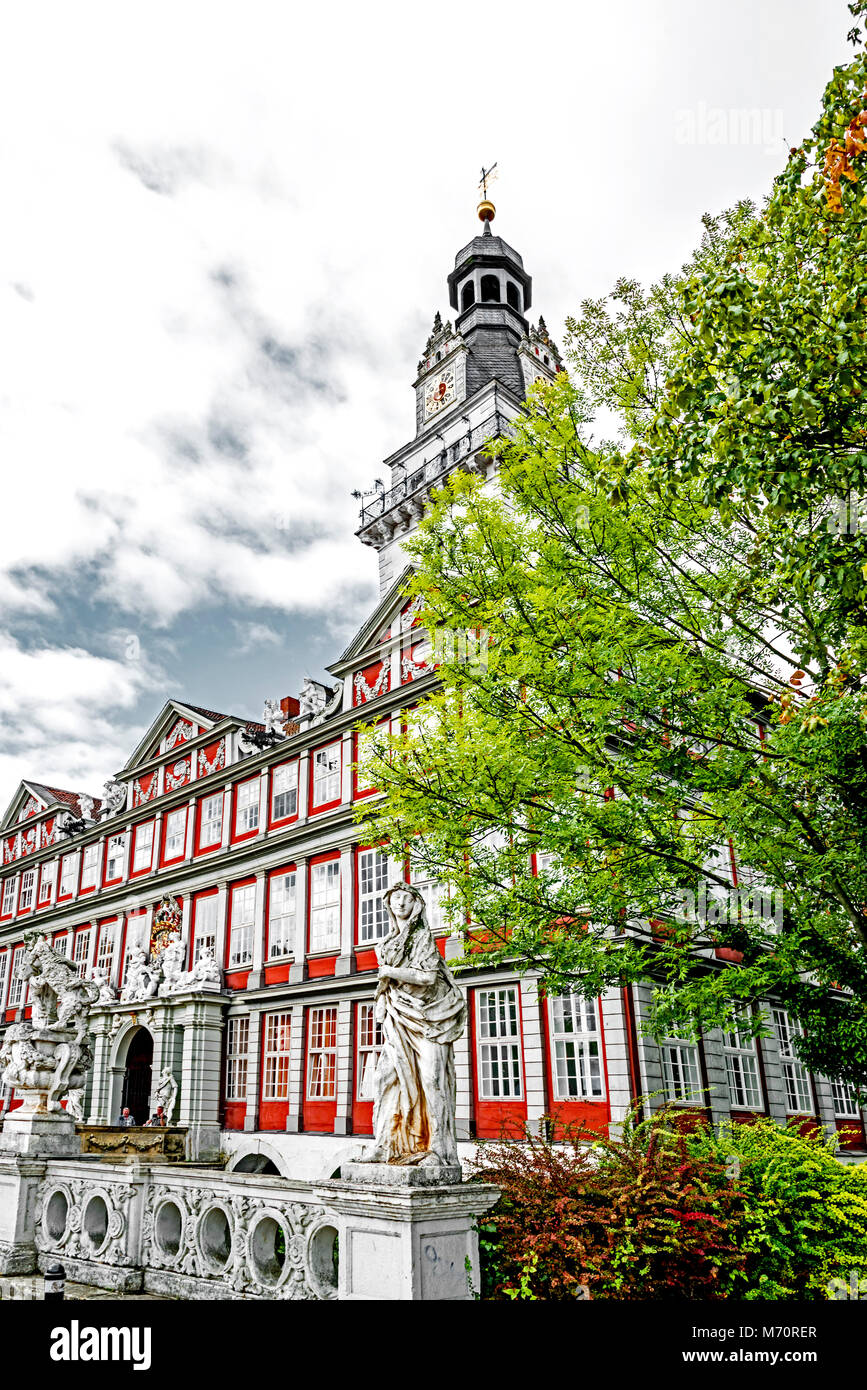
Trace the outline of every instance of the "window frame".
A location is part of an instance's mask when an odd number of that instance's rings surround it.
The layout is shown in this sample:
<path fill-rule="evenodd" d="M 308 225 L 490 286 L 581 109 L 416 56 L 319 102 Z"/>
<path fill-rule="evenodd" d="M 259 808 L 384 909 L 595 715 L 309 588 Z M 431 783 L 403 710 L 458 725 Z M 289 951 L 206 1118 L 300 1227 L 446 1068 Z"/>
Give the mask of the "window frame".
<path fill-rule="evenodd" d="M 150 871 L 153 867 L 155 831 L 155 819 L 140 823 L 135 827 L 131 875 L 142 874 Z M 138 864 L 140 843 L 144 846 L 144 834 L 149 830 L 149 851 L 147 864 Z"/>
<path fill-rule="evenodd" d="M 276 766 L 272 769 L 269 790 L 269 810 L 270 820 L 272 824 L 297 818 L 299 806 L 300 774 L 300 759 L 294 759 Z M 294 809 L 277 811 L 277 798 L 282 797 L 287 797 L 294 793 Z M 277 779 L 280 774 L 294 773 L 293 783 L 288 787 L 278 790 Z"/>
<path fill-rule="evenodd" d="M 311 762 L 311 809 L 315 810 L 338 804 L 342 798 L 342 740 L 338 739 L 313 751 Z M 317 776 L 321 758 L 326 758 L 336 750 L 336 764 L 332 767 L 328 763 L 322 764 L 326 769 L 322 776 Z M 329 790 L 335 791 L 332 795 L 317 796 L 317 788 L 324 786 Z"/>
<path fill-rule="evenodd" d="M 339 951 L 341 936 L 341 918 L 342 902 L 340 862 L 339 856 L 310 864 L 308 917 L 309 921 L 308 936 L 308 950 L 310 954 Z M 329 939 L 326 943 L 314 941 L 314 929 L 318 924 L 317 914 L 326 914 L 334 914 L 334 929 L 328 931 Z M 320 877 L 327 888 L 330 879 L 336 887 L 336 897 L 333 901 L 325 895 L 325 901 L 316 902 L 316 884 Z"/>
<path fill-rule="evenodd" d="M 127 832 L 124 831 L 113 835 L 109 835 L 106 842 L 106 853 L 104 879 L 106 883 L 113 883 L 121 880 L 123 876 L 123 871 L 127 845 Z M 115 856 L 112 852 L 113 847 L 119 846 L 119 866 L 116 873 L 112 871 L 112 865 L 115 861 Z"/>
<path fill-rule="evenodd" d="M 29 867 L 21 871 L 20 885 L 18 899 L 18 913 L 30 912 L 34 905 L 36 890 L 36 883 L 37 871 L 35 867 Z M 29 894 L 25 902 L 25 893 Z"/>
<path fill-rule="evenodd" d="M 381 1023 L 377 1023 L 375 1017 L 375 1004 L 371 1001 L 361 1001 L 357 1004 L 356 1015 L 356 1045 L 355 1100 L 360 1103 L 371 1103 L 374 1099 L 374 1091 L 373 1082 L 377 1065 L 383 1049 L 384 1043 Z M 370 1094 L 364 1094 L 362 1088 L 368 1076 L 370 1080 Z"/>
<path fill-rule="evenodd" d="M 37 906 L 45 906 L 51 902 L 53 891 L 56 885 L 58 872 L 58 861 L 55 859 L 44 863 L 41 868 L 37 898 Z M 48 890 L 47 896 L 43 891 L 47 886 Z"/>
<path fill-rule="evenodd" d="M 200 850 L 216 848 L 222 844 L 225 809 L 225 790 L 220 790 L 201 797 L 200 808 L 198 846 Z M 205 840 L 206 827 L 217 821 L 217 833 L 213 839 Z M 206 813 L 206 809 L 211 803 L 219 802 L 219 814 L 215 817 L 209 817 Z"/>
<path fill-rule="evenodd" d="M 306 1073 L 305 1092 L 306 1100 L 315 1103 L 329 1103 L 337 1100 L 337 1034 L 338 1012 L 337 1005 L 322 1005 L 309 1007 L 307 1019 Z M 325 1068 L 317 1078 L 319 1090 L 314 1094 L 314 1059 L 324 1059 Z M 333 1028 L 325 1029 L 325 1015 L 333 1015 Z M 314 1025 L 319 1022 L 319 1042 L 314 1040 Z M 330 1086 L 328 1091 L 322 1086 Z"/>
<path fill-rule="evenodd" d="M 764 1111 L 765 1105 L 756 1038 L 742 1032 L 737 1026 L 733 1029 L 723 1029 L 722 1049 L 724 1056 L 730 1109 L 751 1112 Z M 758 1096 L 756 1102 L 746 1099 L 742 1102 L 735 1098 L 736 1089 L 739 1084 L 745 1096 L 749 1093 Z M 755 1084 L 753 1088 L 749 1084 L 750 1074 Z"/>
<path fill-rule="evenodd" d="M 520 1102 L 526 1100 L 523 1067 L 520 992 L 517 985 L 477 986 L 475 993 L 475 1017 L 477 1080 L 479 1101 L 496 1104 Z M 482 1001 L 485 996 L 504 996 L 513 995 L 513 1003 L 507 1007 L 513 1016 L 514 1028 L 507 1032 L 498 1031 L 503 1019 L 499 1003 L 497 1003 L 496 1031 L 490 1033 L 491 1015 Z M 502 1090 L 504 1079 L 512 1089 Z M 507 1057 L 509 1049 L 512 1055 Z"/>
<path fill-rule="evenodd" d="M 260 824 L 261 777 L 257 775 L 238 782 L 235 788 L 233 834 L 236 839 L 258 832 Z M 242 819 L 251 819 L 255 816 L 254 823 L 241 824 Z M 246 797 L 248 787 L 252 791 L 248 801 Z"/>
<path fill-rule="evenodd" d="M 231 1016 L 227 1021 L 226 1034 L 226 1060 L 224 1090 L 224 1102 L 229 1103 L 245 1103 L 247 1098 L 247 1086 L 249 1063 L 250 1015 Z"/>
<path fill-rule="evenodd" d="M 357 921 L 358 946 L 372 946 L 383 939 L 389 930 L 388 912 L 383 897 L 388 888 L 388 882 L 390 861 L 386 852 L 380 846 L 358 848 L 356 858 Z M 364 888 L 366 878 L 370 879 L 372 886 Z"/>
<path fill-rule="evenodd" d="M 801 1031 L 798 1024 L 782 1006 L 773 1005 L 771 1011 L 778 1048 L 785 1090 L 788 1115 L 814 1115 L 813 1091 L 809 1073 L 797 1056 L 792 1042 Z M 806 1097 L 806 1105 L 793 1105 L 793 1101 L 801 1100 Z"/>
<path fill-rule="evenodd" d="M 562 1103 L 587 1102 L 604 1102 L 606 1098 L 606 1085 L 600 999 L 587 999 L 572 992 L 547 996 L 548 1028 L 553 1099 Z M 563 1078 L 568 1082 L 570 1059 L 567 1054 L 570 1045 L 573 1049 L 571 1064 L 578 1087 L 577 1093 L 562 1092 Z M 566 1004 L 573 1028 L 566 1028 Z M 562 1016 L 563 1026 L 558 1028 L 558 1011 Z M 593 1090 L 594 1078 L 598 1085 L 598 1091 Z M 592 1016 L 593 1028 L 587 1026 Z M 593 1073 L 594 1061 L 596 1070 L 595 1079 Z M 594 1058 L 592 1047 L 596 1049 Z"/>
<path fill-rule="evenodd" d="M 233 885 L 231 889 L 229 930 L 227 934 L 227 969 L 231 971 L 246 970 L 252 967 L 256 909 L 256 882 L 249 882 Z M 237 922 L 238 902 L 240 894 L 249 895 L 250 907 L 250 920 L 241 922 Z M 240 934 L 244 934 L 242 940 L 246 945 L 236 948 L 235 943 Z"/>
<path fill-rule="evenodd" d="M 191 942 L 191 967 L 195 965 L 200 958 L 207 942 L 212 940 L 211 949 L 216 961 L 217 958 L 218 915 L 219 899 L 219 892 L 212 892 L 193 897 L 193 902 Z M 200 912 L 203 907 L 209 908 L 213 903 L 213 932 L 207 932 L 203 933 L 201 929 Z"/>
<path fill-rule="evenodd" d="M 262 1088 L 262 1102 L 288 1102 L 290 1081 L 290 1057 L 292 1013 L 290 1009 L 269 1012 L 263 1015 Z"/>
<path fill-rule="evenodd" d="M 267 962 L 293 957 L 296 949 L 297 931 L 298 875 L 297 868 L 274 871 L 269 877 L 268 886 L 268 947 Z M 291 880 L 291 897 L 292 909 L 291 914 L 285 911 L 278 916 L 274 914 L 274 886 L 280 882 L 284 903 L 288 896 L 285 884 L 285 880 Z M 274 926 L 276 922 L 291 924 L 287 931 L 285 927 L 275 934 Z"/>

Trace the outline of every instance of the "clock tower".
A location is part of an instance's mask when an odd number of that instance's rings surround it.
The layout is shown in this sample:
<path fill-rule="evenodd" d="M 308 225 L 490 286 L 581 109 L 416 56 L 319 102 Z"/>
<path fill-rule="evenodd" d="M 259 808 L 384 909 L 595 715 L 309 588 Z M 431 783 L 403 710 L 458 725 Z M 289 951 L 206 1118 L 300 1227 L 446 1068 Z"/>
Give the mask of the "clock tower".
<path fill-rule="evenodd" d="M 483 456 L 486 443 L 509 432 L 529 385 L 538 378 L 551 379 L 562 367 L 559 353 L 549 337 L 543 319 L 534 328 L 526 316 L 531 304 L 532 284 L 519 253 L 500 237 L 492 235 L 493 205 L 485 200 L 478 209 L 484 230 L 458 252 L 448 283 L 450 306 L 457 312 L 455 320 L 444 323 L 438 311 L 420 361 L 416 381 L 416 437 L 384 461 L 390 472 L 390 487 L 380 485 L 362 508 L 358 537 L 379 552 L 381 594 L 387 590 L 406 565 L 401 542 L 415 528 L 429 495 L 455 467 L 473 468 L 487 477 L 494 466 Z"/>

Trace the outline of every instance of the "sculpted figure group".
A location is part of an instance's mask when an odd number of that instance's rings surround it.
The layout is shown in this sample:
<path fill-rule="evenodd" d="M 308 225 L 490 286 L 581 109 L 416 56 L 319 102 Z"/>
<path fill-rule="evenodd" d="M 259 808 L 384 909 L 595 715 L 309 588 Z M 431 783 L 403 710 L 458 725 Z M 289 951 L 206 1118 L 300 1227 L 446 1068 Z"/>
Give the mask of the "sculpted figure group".
<path fill-rule="evenodd" d="M 33 933 L 26 937 L 20 973 L 22 979 L 30 982 L 31 1019 L 11 1024 L 6 1033 L 0 1053 L 3 1081 L 22 1097 L 23 1104 L 18 1113 L 24 1115 L 62 1110 L 61 1097 L 68 1091 L 82 1088 L 93 1059 L 87 1036 L 89 1010 L 98 998 L 98 986 L 91 981 L 81 979 L 75 966 L 52 947 L 46 937 Z"/>

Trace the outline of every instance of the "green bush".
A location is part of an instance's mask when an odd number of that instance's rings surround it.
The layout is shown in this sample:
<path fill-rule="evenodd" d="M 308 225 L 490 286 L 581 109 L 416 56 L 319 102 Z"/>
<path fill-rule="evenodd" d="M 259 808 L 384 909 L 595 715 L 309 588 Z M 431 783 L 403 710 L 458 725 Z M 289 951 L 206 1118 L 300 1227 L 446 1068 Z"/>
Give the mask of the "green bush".
<path fill-rule="evenodd" d="M 845 1166 L 834 1157 L 834 1141 L 765 1120 L 724 1126 L 716 1135 L 698 1114 L 664 1108 L 642 1122 L 634 1106 L 616 1143 L 573 1130 L 564 1143 L 553 1144 L 528 1132 L 524 1143 L 481 1143 L 474 1174 L 501 1186 L 502 1198 L 479 1226 L 483 1298 L 555 1300 L 580 1296 L 583 1285 L 593 1299 L 824 1299 L 834 1296 L 834 1280 L 846 1286 L 867 1276 L 867 1167 Z"/>
<path fill-rule="evenodd" d="M 738 1175 L 734 1178 L 742 1203 L 738 1241 L 747 1258 L 744 1272 L 736 1278 L 735 1296 L 746 1299 L 824 1299 L 829 1297 L 828 1286 L 831 1281 L 867 1277 L 867 1167 L 842 1164 L 834 1155 L 835 1140 L 826 1140 L 818 1130 L 803 1135 L 796 1126 L 781 1129 L 767 1118 L 748 1124 L 725 1124 L 717 1138 L 708 1132 L 695 1134 L 690 1142 L 694 1154 L 718 1165 L 720 1160 Z"/>

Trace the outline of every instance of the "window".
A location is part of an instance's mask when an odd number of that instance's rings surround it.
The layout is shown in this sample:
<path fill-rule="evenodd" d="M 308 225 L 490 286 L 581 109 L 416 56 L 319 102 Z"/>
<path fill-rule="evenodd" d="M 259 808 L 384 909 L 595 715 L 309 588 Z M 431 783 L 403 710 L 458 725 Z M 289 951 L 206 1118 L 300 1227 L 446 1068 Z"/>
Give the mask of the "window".
<path fill-rule="evenodd" d="M 133 871 L 137 872 L 150 869 L 152 863 L 154 832 L 154 822 L 152 821 L 138 827 L 136 831 Z"/>
<path fill-rule="evenodd" d="M 550 888 L 554 893 L 562 889 L 563 885 L 561 865 L 556 855 L 552 853 L 537 853 L 536 858 L 537 874 L 546 876 Z"/>
<path fill-rule="evenodd" d="M 8 1003 L 7 1008 L 17 1008 L 21 1005 L 25 982 L 20 973 L 23 963 L 23 947 L 18 947 L 13 951 L 11 978 Z"/>
<path fill-rule="evenodd" d="M 74 940 L 73 957 L 73 963 L 78 967 L 78 973 L 81 978 L 85 977 L 88 965 L 91 929 L 85 928 L 76 932 Z"/>
<path fill-rule="evenodd" d="M 234 888 L 232 895 L 231 924 L 229 952 L 229 968 L 238 968 L 250 964 L 252 959 L 255 901 L 255 884 L 251 884 Z"/>
<path fill-rule="evenodd" d="M 293 762 L 274 769 L 272 777 L 272 790 L 271 818 L 274 822 L 297 814 L 298 790 L 298 762 Z"/>
<path fill-rule="evenodd" d="M 421 891 L 425 903 L 427 920 L 434 934 L 442 933 L 446 928 L 443 921 L 442 904 L 443 899 L 447 894 L 447 890 L 436 880 L 430 877 L 430 870 L 425 866 L 411 862 L 410 869 L 410 882 Z"/>
<path fill-rule="evenodd" d="M 200 847 L 206 847 L 221 843 L 222 837 L 222 826 L 224 795 L 220 792 L 205 798 L 202 803 L 200 834 Z"/>
<path fill-rule="evenodd" d="M 471 280 L 463 287 L 461 299 L 461 309 L 464 311 L 471 307 L 475 301 L 475 288 L 474 284 Z"/>
<path fill-rule="evenodd" d="M 98 872 L 99 844 L 95 843 L 85 847 L 83 853 L 81 885 L 82 890 L 95 887 L 97 883 Z"/>
<path fill-rule="evenodd" d="M 375 1010 L 373 1003 L 363 1003 L 358 1005 L 357 1024 L 357 1081 L 356 1093 L 358 1101 L 372 1101 L 374 1097 L 373 1081 L 376 1068 L 383 1046 L 382 1027 L 375 1020 L 374 1014 Z"/>
<path fill-rule="evenodd" d="M 310 1009 L 308 1019 L 308 1084 L 307 1095 L 309 1100 L 321 1100 L 334 1099 L 336 1095 L 336 1042 L 337 1006 Z"/>
<path fill-rule="evenodd" d="M 559 1100 L 596 1099 L 603 1097 L 603 1089 L 598 1004 L 596 1000 L 582 999 L 572 993 L 550 998 L 549 1011 L 555 1097 Z"/>
<path fill-rule="evenodd" d="M 763 1109 L 763 1102 L 758 1070 L 758 1060 L 755 1041 L 746 1028 L 737 1025 L 734 1030 L 723 1034 L 723 1044 L 731 1108 Z"/>
<path fill-rule="evenodd" d="M 367 849 L 359 852 L 358 857 L 359 929 L 359 942 L 369 942 L 381 939 L 388 932 L 388 919 L 386 907 L 382 896 L 388 885 L 388 856 L 379 849 Z"/>
<path fill-rule="evenodd" d="M 700 1072 L 698 1044 L 676 1037 L 670 1037 L 661 1040 L 660 1047 L 665 1096 L 669 1102 L 699 1105 L 704 1103 Z"/>
<path fill-rule="evenodd" d="M 55 937 L 52 944 L 54 949 L 67 958 L 70 956 L 72 947 L 72 937 L 71 933 L 67 932 L 63 934 Z"/>
<path fill-rule="evenodd" d="M 311 871 L 310 946 L 312 952 L 338 947 L 340 943 L 340 863 L 337 859 L 313 865 Z"/>
<path fill-rule="evenodd" d="M 265 1033 L 262 1099 L 266 1101 L 288 1101 L 289 1091 L 289 1049 L 291 1014 L 287 1012 L 265 1015 Z"/>
<path fill-rule="evenodd" d="M 29 869 L 22 872 L 19 906 L 19 911 L 24 911 L 30 909 L 33 904 L 36 871 L 33 869 Z"/>
<path fill-rule="evenodd" d="M 107 849 L 106 872 L 107 881 L 119 879 L 122 875 L 126 841 L 126 835 L 120 834 L 109 838 Z"/>
<path fill-rule="evenodd" d="M 9 960 L 9 952 L 5 950 L 0 953 L 0 1011 L 1 1013 L 5 1005 L 5 1000 Z"/>
<path fill-rule="evenodd" d="M 289 956 L 294 950 L 296 901 L 296 873 L 292 872 L 271 877 L 269 891 L 269 958 Z"/>
<path fill-rule="evenodd" d="M 518 288 L 510 281 L 506 281 L 506 291 L 507 303 L 516 310 L 520 312 L 520 300 Z"/>
<path fill-rule="evenodd" d="M 97 967 L 107 972 L 110 978 L 114 957 L 118 926 L 117 922 L 113 922 L 102 925 L 99 930 L 96 963 Z"/>
<path fill-rule="evenodd" d="M 206 897 L 196 899 L 194 910 L 193 953 L 193 966 L 199 960 L 204 951 L 208 950 L 216 956 L 216 940 L 218 895 L 214 893 Z"/>
<path fill-rule="evenodd" d="M 313 806 L 319 806 L 340 800 L 341 792 L 340 782 L 341 756 L 341 746 L 338 742 L 315 752 L 313 768 Z"/>
<path fill-rule="evenodd" d="M 242 783 L 238 786 L 236 798 L 235 835 L 248 833 L 257 829 L 259 824 L 259 809 L 260 783 L 259 779 L 255 778 Z"/>
<path fill-rule="evenodd" d="M 479 1070 L 479 1092 L 481 1098 L 487 1100 L 520 1098 L 522 1093 L 517 993 L 516 986 L 497 989 L 477 991 Z"/>
<path fill-rule="evenodd" d="M 493 275 L 487 275 L 482 277 L 481 282 L 481 302 L 500 302 L 500 285 L 498 277 Z"/>
<path fill-rule="evenodd" d="M 57 876 L 57 860 L 43 865 L 41 875 L 38 900 L 40 905 L 48 903 L 51 899 Z"/>
<path fill-rule="evenodd" d="M 245 1017 L 229 1018 L 227 1025 L 227 1047 L 225 1100 L 230 1101 L 246 1101 L 248 1049 L 249 1039 L 249 1018 Z"/>
<path fill-rule="evenodd" d="M 171 812 L 167 817 L 164 856 L 166 860 L 177 858 L 183 855 L 186 825 L 186 807 Z"/>
<path fill-rule="evenodd" d="M 797 1058 L 794 1041 L 800 1031 L 796 1021 L 792 1020 L 784 1008 L 774 1007 L 772 1013 L 778 1043 L 787 1099 L 787 1111 L 791 1114 L 812 1114 L 813 1110 L 812 1092 L 808 1075 L 804 1067 Z"/>
<path fill-rule="evenodd" d="M 17 881 L 14 875 L 7 878 L 4 882 L 2 904 L 2 913 L 4 916 L 9 915 L 13 912 L 15 900 L 16 886 Z"/>
<path fill-rule="evenodd" d="M 839 1080 L 833 1080 L 831 1084 L 834 1105 L 835 1117 L 840 1118 L 860 1118 L 856 1094 L 854 1088 L 847 1083 Z"/>
<path fill-rule="evenodd" d="M 76 863 L 77 857 L 74 853 L 62 857 L 61 864 L 61 876 L 58 897 L 71 895 L 74 890 L 76 871 Z"/>

